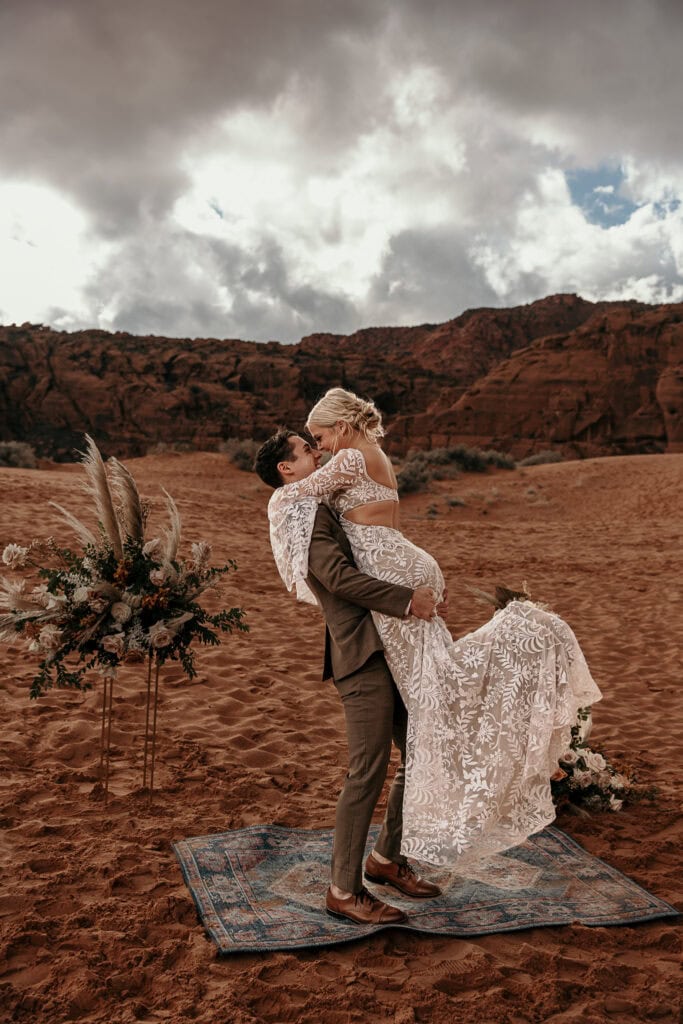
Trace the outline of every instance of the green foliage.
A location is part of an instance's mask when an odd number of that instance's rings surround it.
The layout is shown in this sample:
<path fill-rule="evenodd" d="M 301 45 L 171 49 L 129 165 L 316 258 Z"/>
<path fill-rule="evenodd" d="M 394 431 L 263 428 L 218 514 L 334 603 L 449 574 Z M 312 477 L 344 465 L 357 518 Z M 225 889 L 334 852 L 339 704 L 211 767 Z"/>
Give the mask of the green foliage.
<path fill-rule="evenodd" d="M 16 441 L 0 441 L 0 467 L 9 467 L 35 469 L 37 465 L 35 450 L 28 443 Z"/>

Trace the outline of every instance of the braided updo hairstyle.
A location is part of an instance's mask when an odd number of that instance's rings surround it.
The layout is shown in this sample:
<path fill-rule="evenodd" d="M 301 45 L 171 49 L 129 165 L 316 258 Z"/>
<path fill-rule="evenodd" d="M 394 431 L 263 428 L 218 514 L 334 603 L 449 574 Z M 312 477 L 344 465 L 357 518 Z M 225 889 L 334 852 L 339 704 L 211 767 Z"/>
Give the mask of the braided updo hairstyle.
<path fill-rule="evenodd" d="M 384 435 L 381 414 L 372 401 L 366 401 L 355 394 L 340 387 L 336 387 L 328 390 L 324 396 L 315 404 L 308 417 L 306 425 L 310 431 L 312 425 L 327 427 L 334 427 L 339 420 L 346 423 L 354 430 L 358 431 L 368 442 L 377 443 Z"/>

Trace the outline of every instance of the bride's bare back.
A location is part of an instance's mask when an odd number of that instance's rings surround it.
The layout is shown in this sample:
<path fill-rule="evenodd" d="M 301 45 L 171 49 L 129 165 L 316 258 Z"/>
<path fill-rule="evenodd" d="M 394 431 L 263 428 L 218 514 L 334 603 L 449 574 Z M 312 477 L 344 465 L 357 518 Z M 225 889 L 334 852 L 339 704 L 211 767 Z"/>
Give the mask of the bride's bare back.
<path fill-rule="evenodd" d="M 396 529 L 400 529 L 399 501 L 394 499 L 369 502 L 348 510 L 344 514 L 344 518 L 359 525 L 380 526 L 390 527 Z M 397 481 L 390 459 L 377 445 L 358 446 L 364 456 L 367 475 L 371 480 L 383 487 L 397 490 Z"/>

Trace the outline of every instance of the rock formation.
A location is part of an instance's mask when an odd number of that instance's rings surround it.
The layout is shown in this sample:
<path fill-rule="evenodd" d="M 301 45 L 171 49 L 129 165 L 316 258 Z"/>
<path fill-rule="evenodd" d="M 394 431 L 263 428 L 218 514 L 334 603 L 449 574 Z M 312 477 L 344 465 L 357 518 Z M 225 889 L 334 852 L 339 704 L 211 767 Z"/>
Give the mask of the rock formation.
<path fill-rule="evenodd" d="M 89 330 L 69 334 L 30 324 L 0 328 L 0 439 L 27 441 L 42 455 L 70 460 L 85 431 L 93 434 L 104 452 L 130 458 L 160 443 L 214 449 L 228 437 L 265 437 L 281 422 L 300 429 L 310 406 L 328 386 L 339 384 L 373 397 L 389 419 L 389 450 L 402 455 L 411 447 L 430 447 L 462 441 L 509 450 L 518 456 L 549 446 L 578 456 L 640 451 L 683 450 L 683 305 L 648 306 L 633 302 L 591 303 L 572 295 L 558 295 L 513 309 L 472 309 L 446 324 L 364 329 L 349 336 L 316 334 L 295 345 L 211 339 L 173 339 Z"/>

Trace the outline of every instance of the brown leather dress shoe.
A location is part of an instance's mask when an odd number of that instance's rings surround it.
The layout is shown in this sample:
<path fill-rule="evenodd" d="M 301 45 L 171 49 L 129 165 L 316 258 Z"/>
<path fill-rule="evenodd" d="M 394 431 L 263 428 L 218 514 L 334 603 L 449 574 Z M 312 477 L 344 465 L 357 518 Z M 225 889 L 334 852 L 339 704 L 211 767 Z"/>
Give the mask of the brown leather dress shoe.
<path fill-rule="evenodd" d="M 381 885 L 391 885 L 407 896 L 415 898 L 434 898 L 441 895 L 441 890 L 437 885 L 419 877 L 410 864 L 398 864 L 394 863 L 384 864 L 377 861 L 371 853 L 365 863 L 365 880 Z"/>
<path fill-rule="evenodd" d="M 326 908 L 328 913 L 333 916 L 348 919 L 359 924 L 399 924 L 407 922 L 407 915 L 397 908 L 382 902 L 364 888 L 359 893 L 344 899 L 337 899 L 329 888 L 326 897 Z"/>

